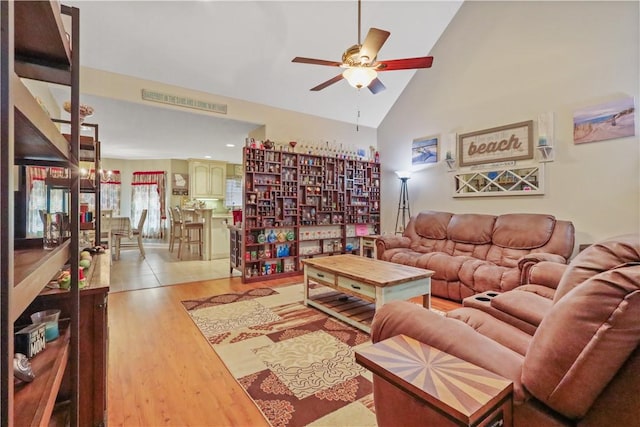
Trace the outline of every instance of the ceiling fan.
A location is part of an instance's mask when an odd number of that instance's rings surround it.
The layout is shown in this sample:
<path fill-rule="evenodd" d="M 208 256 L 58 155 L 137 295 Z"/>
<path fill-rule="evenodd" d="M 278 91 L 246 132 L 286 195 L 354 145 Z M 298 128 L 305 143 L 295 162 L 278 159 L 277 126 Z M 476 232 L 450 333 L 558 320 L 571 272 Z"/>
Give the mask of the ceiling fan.
<path fill-rule="evenodd" d="M 343 79 L 347 80 L 350 85 L 358 89 L 367 86 L 373 95 L 387 88 L 377 77 L 377 72 L 409 69 L 428 68 L 432 66 L 433 56 L 377 61 L 377 54 L 390 35 L 390 32 L 371 27 L 362 44 L 360 43 L 361 25 L 361 0 L 358 0 L 358 43 L 350 47 L 343 53 L 341 62 L 301 57 L 295 57 L 292 62 L 339 67 L 345 69 L 342 73 L 310 89 L 312 91 L 319 91 Z"/>

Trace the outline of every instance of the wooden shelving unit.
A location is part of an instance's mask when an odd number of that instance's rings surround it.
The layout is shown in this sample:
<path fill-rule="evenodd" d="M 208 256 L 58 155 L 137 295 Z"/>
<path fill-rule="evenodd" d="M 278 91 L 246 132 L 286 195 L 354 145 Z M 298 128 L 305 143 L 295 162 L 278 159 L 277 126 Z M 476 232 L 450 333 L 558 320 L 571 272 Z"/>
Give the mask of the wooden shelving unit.
<path fill-rule="evenodd" d="M 363 234 L 378 234 L 380 225 L 380 165 L 373 162 L 260 148 L 245 148 L 243 159 L 245 180 L 242 229 L 234 229 L 236 242 L 232 249 L 238 252 L 231 267 L 239 270 L 245 282 L 302 274 L 300 260 L 307 257 L 322 256 L 345 253 L 357 253 L 359 249 L 359 236 Z"/>
<path fill-rule="evenodd" d="M 0 93 L 0 138 L 3 149 L 0 158 L 0 208 L 3 214 L 0 236 L 0 355 L 1 359 L 0 426 L 47 425 L 65 375 L 69 378 L 70 421 L 72 426 L 78 426 L 79 330 L 80 305 L 78 283 L 78 200 L 80 181 L 74 171 L 68 185 L 71 200 L 70 213 L 71 237 L 54 251 L 43 251 L 41 239 L 21 239 L 14 234 L 16 222 L 14 193 L 15 165 L 29 165 L 62 167 L 77 171 L 79 147 L 79 9 L 59 5 L 57 1 L 16 2 L 0 1 L 0 84 L 3 89 Z M 13 342 L 15 322 L 22 316 L 28 316 L 31 312 L 28 307 L 40 299 L 41 291 L 67 262 L 71 265 L 72 281 L 75 285 L 67 292 L 69 301 L 68 326 L 65 333 L 31 361 L 37 378 L 29 384 L 14 384 L 13 368 L 14 348 Z M 34 79 L 68 86 L 73 107 L 71 114 L 71 143 L 67 141 L 19 78 Z M 70 16 L 71 28 L 64 28 L 62 14 Z"/>

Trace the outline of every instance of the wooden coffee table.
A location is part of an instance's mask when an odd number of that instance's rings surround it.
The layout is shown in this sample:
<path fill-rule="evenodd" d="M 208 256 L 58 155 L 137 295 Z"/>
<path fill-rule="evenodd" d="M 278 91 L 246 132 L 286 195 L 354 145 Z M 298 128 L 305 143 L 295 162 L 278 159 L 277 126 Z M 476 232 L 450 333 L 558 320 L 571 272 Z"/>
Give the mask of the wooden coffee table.
<path fill-rule="evenodd" d="M 419 296 L 423 296 L 423 306 L 430 309 L 430 277 L 435 273 L 429 270 L 353 255 L 339 255 L 302 260 L 304 267 L 304 305 L 312 306 L 328 314 L 369 333 L 371 321 L 376 310 L 389 301 L 404 300 Z M 331 288 L 335 291 L 316 296 L 310 295 L 310 280 Z"/>

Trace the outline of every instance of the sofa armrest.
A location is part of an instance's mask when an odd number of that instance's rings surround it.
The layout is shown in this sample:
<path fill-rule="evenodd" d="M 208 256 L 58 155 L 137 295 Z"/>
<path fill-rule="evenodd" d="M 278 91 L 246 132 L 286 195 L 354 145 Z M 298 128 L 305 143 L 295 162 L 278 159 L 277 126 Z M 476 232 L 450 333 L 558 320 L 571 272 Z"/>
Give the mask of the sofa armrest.
<path fill-rule="evenodd" d="M 537 264 L 543 262 L 553 263 L 566 266 L 569 261 L 560 255 L 549 253 L 529 253 L 518 260 L 518 267 L 520 270 L 520 284 L 535 283 L 530 281 L 530 269 Z"/>
<path fill-rule="evenodd" d="M 522 257 L 519 262 L 526 260 L 537 262 L 546 261 L 554 262 L 563 264 L 567 264 L 568 260 L 564 257 L 560 255 L 551 253 L 541 252 L 532 252 Z"/>
<path fill-rule="evenodd" d="M 385 235 L 386 236 L 381 236 L 375 240 L 377 255 L 380 260 L 382 253 L 386 250 L 396 248 L 409 248 L 411 244 L 411 239 L 405 236 Z"/>
<path fill-rule="evenodd" d="M 514 399 L 521 402 L 526 399 L 526 393 L 522 387 L 520 379 L 523 356 L 478 332 L 470 326 L 459 320 L 445 317 L 413 303 L 405 301 L 395 301 L 386 304 L 376 311 L 372 324 L 372 339 L 373 343 L 401 334 L 405 335 L 502 376 L 514 382 Z"/>
<path fill-rule="evenodd" d="M 555 262 L 544 261 L 528 265 L 525 272 L 521 276 L 522 284 L 533 284 L 542 285 L 552 289 L 556 289 L 564 273 L 568 269 L 568 264 L 560 264 Z"/>
<path fill-rule="evenodd" d="M 510 292 L 506 292 L 499 295 L 492 299 L 491 306 L 497 310 L 516 319 L 520 319 L 528 324 L 533 325 L 537 328 L 546 314 L 550 311 L 554 301 L 537 293 L 524 290 L 519 290 L 518 288 Z"/>

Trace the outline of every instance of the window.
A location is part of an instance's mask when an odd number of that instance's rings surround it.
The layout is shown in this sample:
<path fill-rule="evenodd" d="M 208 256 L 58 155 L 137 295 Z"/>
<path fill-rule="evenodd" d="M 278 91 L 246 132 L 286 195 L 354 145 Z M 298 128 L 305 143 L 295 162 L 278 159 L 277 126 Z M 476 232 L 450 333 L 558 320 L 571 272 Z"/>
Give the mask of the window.
<path fill-rule="evenodd" d="M 242 178 L 227 178 L 226 183 L 226 191 L 225 206 L 231 209 L 238 208 L 242 208 L 242 200 L 243 196 L 242 185 Z"/>
<path fill-rule="evenodd" d="M 136 227 L 143 210 L 147 208 L 147 218 L 141 231 L 143 237 L 150 238 L 161 238 L 161 222 L 165 217 L 165 203 L 166 173 L 162 171 L 133 172 L 132 189 L 131 220 L 132 227 Z"/>
<path fill-rule="evenodd" d="M 103 172 L 101 176 L 101 210 L 112 210 L 114 216 L 120 216 L 121 184 L 121 176 L 119 170 L 112 170 L 114 171 Z"/>

